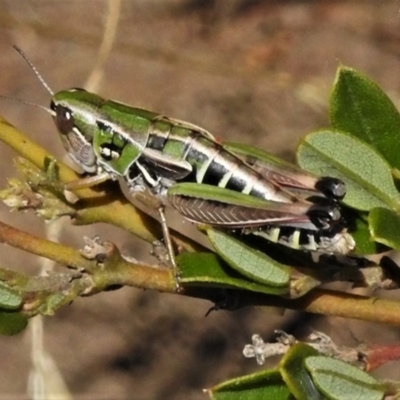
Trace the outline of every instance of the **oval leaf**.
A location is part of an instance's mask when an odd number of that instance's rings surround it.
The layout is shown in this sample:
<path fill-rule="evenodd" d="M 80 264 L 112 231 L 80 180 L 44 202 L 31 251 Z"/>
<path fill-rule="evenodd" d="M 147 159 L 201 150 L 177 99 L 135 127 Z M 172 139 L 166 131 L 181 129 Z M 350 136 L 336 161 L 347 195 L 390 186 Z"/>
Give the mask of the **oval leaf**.
<path fill-rule="evenodd" d="M 316 388 L 309 374 L 304 365 L 304 360 L 310 356 L 318 355 L 317 351 L 311 347 L 301 343 L 299 343 L 292 346 L 282 359 L 280 363 L 280 369 L 282 377 L 297 400 L 323 400 L 324 398 Z"/>
<path fill-rule="evenodd" d="M 184 253 L 175 258 L 180 272 L 180 282 L 184 285 L 198 285 L 202 286 L 206 285 L 246 290 L 268 294 L 277 295 L 286 295 L 289 291 L 289 287 L 275 287 L 259 284 L 248 280 L 239 274 L 214 253 Z"/>
<path fill-rule="evenodd" d="M 263 400 L 267 399 L 282 400 L 287 400 L 290 394 L 289 390 L 284 382 L 278 369 L 273 369 L 233 379 L 222 383 L 207 391 L 212 399 L 219 400 Z"/>
<path fill-rule="evenodd" d="M 356 218 L 354 229 L 354 231 L 351 231 L 351 234 L 356 243 L 354 254 L 360 255 L 375 254 L 379 253 L 384 251 L 383 246 L 375 241 L 371 237 L 370 228 L 368 224 L 368 221 L 361 218 Z"/>
<path fill-rule="evenodd" d="M 368 218 L 372 240 L 383 244 L 399 251 L 400 251 L 400 216 L 392 211 L 384 208 L 374 208 L 369 214 Z"/>
<path fill-rule="evenodd" d="M 351 365 L 339 360 L 324 356 L 313 356 L 305 359 L 305 366 L 310 373 L 317 388 L 331 400 L 345 400 L 349 399 L 358 400 L 381 400 L 385 393 L 383 386 L 374 378 L 365 372 Z"/>
<path fill-rule="evenodd" d="M 290 278 L 290 268 L 273 260 L 265 254 L 246 245 L 237 239 L 216 229 L 208 228 L 207 234 L 216 252 L 234 269 L 248 278 L 260 283 L 275 287 L 288 287 Z"/>
<path fill-rule="evenodd" d="M 343 202 L 348 205 L 359 210 L 367 211 L 376 207 L 385 207 L 400 210 L 400 196 L 394 184 L 389 165 L 376 150 L 361 140 L 346 133 L 327 130 L 322 130 L 307 135 L 300 142 L 297 153 L 297 159 L 300 166 L 305 169 L 322 176 L 332 176 L 344 180 L 347 186 L 347 193 Z"/>
<path fill-rule="evenodd" d="M 28 321 L 27 317 L 24 315 L 16 312 L 0 311 L 0 334 L 9 336 L 14 335 L 20 332 L 26 328 Z"/>
<path fill-rule="evenodd" d="M 400 170 L 400 116 L 393 103 L 383 91 L 370 79 L 354 69 L 342 66 L 338 69 L 335 82 L 330 100 L 330 121 L 333 128 L 347 132 L 370 144 L 382 154 L 390 164 Z"/>
<path fill-rule="evenodd" d="M 22 294 L 21 292 L 10 287 L 1 282 L 0 283 L 0 308 L 10 310 L 17 309 L 21 306 L 23 299 Z"/>

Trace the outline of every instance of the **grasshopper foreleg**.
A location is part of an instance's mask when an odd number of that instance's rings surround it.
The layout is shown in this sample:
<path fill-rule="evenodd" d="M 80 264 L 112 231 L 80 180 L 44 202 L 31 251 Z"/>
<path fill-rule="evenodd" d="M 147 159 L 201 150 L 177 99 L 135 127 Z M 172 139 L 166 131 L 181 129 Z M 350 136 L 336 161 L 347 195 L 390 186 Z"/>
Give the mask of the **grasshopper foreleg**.
<path fill-rule="evenodd" d="M 64 190 L 73 191 L 81 189 L 90 188 L 96 186 L 109 180 L 112 179 L 112 178 L 108 172 L 103 172 L 97 175 L 92 175 L 79 179 L 71 181 L 62 185 Z"/>
<path fill-rule="evenodd" d="M 40 182 L 40 186 L 51 188 L 57 191 L 63 192 L 67 192 L 65 195 L 68 201 L 74 203 L 79 199 L 75 196 L 72 196 L 73 200 L 69 199 L 68 192 L 71 193 L 77 190 L 91 188 L 114 178 L 109 172 L 103 171 L 95 175 L 90 175 L 64 183 L 65 182 L 60 181 L 58 168 L 56 160 L 50 160 L 45 166 L 46 178 L 44 181 Z"/>

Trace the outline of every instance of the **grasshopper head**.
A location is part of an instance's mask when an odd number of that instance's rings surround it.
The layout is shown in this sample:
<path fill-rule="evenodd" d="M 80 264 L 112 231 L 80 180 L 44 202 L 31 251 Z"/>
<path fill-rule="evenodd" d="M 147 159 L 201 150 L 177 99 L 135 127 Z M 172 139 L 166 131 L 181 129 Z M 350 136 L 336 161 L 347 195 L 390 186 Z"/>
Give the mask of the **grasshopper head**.
<path fill-rule="evenodd" d="M 98 119 L 99 109 L 104 102 L 102 98 L 94 94 L 88 92 L 82 89 L 69 89 L 57 93 L 52 96 L 50 107 L 52 111 L 53 118 L 59 132 L 64 148 L 75 163 L 88 173 L 92 173 L 96 172 L 96 157 L 93 145 L 93 140 L 97 127 L 96 122 Z"/>

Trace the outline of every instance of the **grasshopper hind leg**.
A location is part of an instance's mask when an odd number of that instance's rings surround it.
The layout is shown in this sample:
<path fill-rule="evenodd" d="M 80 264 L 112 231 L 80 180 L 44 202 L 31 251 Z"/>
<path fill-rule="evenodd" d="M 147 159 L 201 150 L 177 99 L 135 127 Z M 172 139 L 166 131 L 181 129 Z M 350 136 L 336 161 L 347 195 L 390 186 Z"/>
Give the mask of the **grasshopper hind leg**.
<path fill-rule="evenodd" d="M 173 246 L 166 219 L 165 212 L 165 205 L 160 204 L 157 209 L 159 216 L 163 235 L 164 243 L 165 247 L 166 247 L 169 260 L 170 264 L 171 264 L 175 280 L 176 290 L 179 291 L 180 289 L 179 278 L 180 280 L 180 273 L 177 265 L 175 260 L 175 256 Z"/>
<path fill-rule="evenodd" d="M 178 292 L 180 289 L 180 283 L 179 285 L 180 275 L 179 270 L 175 258 L 175 254 L 171 237 L 165 214 L 165 205 L 158 197 L 158 196 L 150 192 L 145 191 L 143 185 L 138 184 L 135 186 L 131 185 L 130 191 L 134 198 L 148 208 L 156 210 L 158 215 L 162 230 L 163 240 L 167 255 L 169 264 L 172 268 L 173 273 L 175 281 L 176 289 Z M 154 252 L 157 254 L 160 252 L 156 251 Z"/>

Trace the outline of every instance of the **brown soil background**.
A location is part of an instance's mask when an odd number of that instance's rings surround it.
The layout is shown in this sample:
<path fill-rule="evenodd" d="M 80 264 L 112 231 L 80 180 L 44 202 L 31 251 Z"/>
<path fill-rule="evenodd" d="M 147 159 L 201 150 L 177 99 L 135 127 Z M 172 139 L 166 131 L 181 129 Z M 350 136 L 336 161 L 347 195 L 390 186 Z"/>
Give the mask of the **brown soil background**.
<path fill-rule="evenodd" d="M 358 69 L 371 76 L 399 105 L 400 75 L 400 1 L 345 1 L 169 0 L 163 1 L 127 0 L 122 2 L 116 38 L 104 68 L 104 77 L 98 92 L 104 96 L 195 123 L 224 139 L 241 141 L 261 147 L 292 160 L 297 140 L 308 132 L 328 125 L 327 110 L 329 90 L 340 62 Z M 281 316 L 259 309 L 246 309 L 235 313 L 216 312 L 204 318 L 210 303 L 174 296 L 126 288 L 82 299 L 44 321 L 44 346 L 55 362 L 74 399 L 205 399 L 201 390 L 225 379 L 258 370 L 255 361 L 242 358 L 241 351 L 253 333 L 259 333 L 267 340 L 272 338 L 274 329 L 283 329 L 300 337 L 315 329 L 325 330 L 338 344 L 355 345 L 361 342 L 381 344 L 397 343 L 400 337 L 398 328 L 338 318 L 323 318 L 291 312 Z M 109 10 L 107 2 L 99 0 L 45 1 L 0 0 L 0 93 L 48 105 L 49 97 L 11 46 L 16 43 L 26 52 L 54 90 L 83 86 L 95 65 Z M 0 399 L 25 399 L 29 370 L 32 366 L 30 330 L 14 337 L 0 339 Z M 52 122 L 47 115 L 34 108 L 9 101 L 1 101 L 1 114 L 59 157 L 64 154 Z M 68 220 L 63 220 L 60 241 L 82 248 L 84 235 L 100 234 L 102 238 L 116 242 L 125 253 L 147 259 L 150 247 L 109 226 L 73 227 Z M 2 245 L 0 256 L 2 266 L 37 274 L 43 261 Z M 1 220 L 33 233 L 45 235 L 45 224 L 32 215 L 13 213 L 1 205 Z M 12 161 L 15 154 L 3 145 L 1 149 L 1 187 L 5 185 L 6 177 L 15 176 Z M 377 371 L 376 376 L 400 380 L 399 363 L 392 362 Z M 396 291 L 383 296 L 397 296 Z"/>

